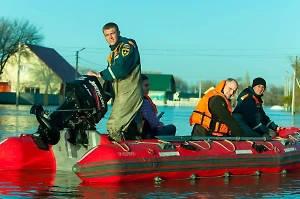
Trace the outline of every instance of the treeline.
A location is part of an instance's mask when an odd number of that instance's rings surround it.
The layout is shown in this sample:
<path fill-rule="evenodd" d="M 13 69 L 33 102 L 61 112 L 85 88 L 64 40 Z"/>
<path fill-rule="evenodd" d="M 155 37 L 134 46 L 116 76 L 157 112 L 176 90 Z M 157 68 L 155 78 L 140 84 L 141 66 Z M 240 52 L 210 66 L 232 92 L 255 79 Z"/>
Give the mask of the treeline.
<path fill-rule="evenodd" d="M 272 106 L 273 105 L 283 105 L 287 102 L 290 106 L 291 104 L 291 94 L 288 96 L 284 96 L 284 86 L 267 85 L 267 89 L 266 90 L 263 98 L 264 102 L 264 105 Z M 196 82 L 196 83 L 192 85 L 188 85 L 188 83 L 184 80 L 180 78 L 174 76 L 176 85 L 176 91 L 180 92 L 199 93 L 200 87 L 201 85 L 201 92 L 202 94 L 207 90 L 212 87 L 216 86 L 219 82 L 211 80 L 206 80 L 201 82 Z M 239 84 L 239 88 L 235 97 L 233 100 L 233 104 L 235 104 L 235 100 L 238 94 L 245 88 L 252 85 L 248 81 L 244 81 L 240 78 L 236 78 Z"/>
<path fill-rule="evenodd" d="M 277 86 L 270 84 L 267 83 L 267 88 L 264 94 L 263 101 L 264 99 L 264 105 L 269 106 L 278 105 L 291 107 L 292 101 L 292 90 L 288 93 L 286 93 L 285 88 L 285 86 Z M 189 84 L 183 79 L 179 77 L 174 76 L 174 78 L 176 86 L 176 91 L 180 93 L 180 92 L 185 93 L 199 93 L 200 89 L 202 94 L 203 95 L 205 91 L 212 87 L 216 86 L 219 82 L 214 80 L 207 80 L 199 81 L 193 84 Z M 244 88 L 246 88 L 252 84 L 252 80 L 249 77 L 249 73 L 248 75 L 247 71 L 244 78 L 239 77 L 235 79 L 239 82 L 239 88 L 236 95 L 234 96 L 233 101 L 233 105 L 235 105 L 235 102 L 238 95 Z M 297 84 L 295 95 L 295 99 L 300 99 L 300 90 Z M 144 73 L 161 74 L 160 72 L 147 71 L 143 71 Z M 300 100 L 295 100 L 295 102 L 296 106 L 300 106 Z"/>

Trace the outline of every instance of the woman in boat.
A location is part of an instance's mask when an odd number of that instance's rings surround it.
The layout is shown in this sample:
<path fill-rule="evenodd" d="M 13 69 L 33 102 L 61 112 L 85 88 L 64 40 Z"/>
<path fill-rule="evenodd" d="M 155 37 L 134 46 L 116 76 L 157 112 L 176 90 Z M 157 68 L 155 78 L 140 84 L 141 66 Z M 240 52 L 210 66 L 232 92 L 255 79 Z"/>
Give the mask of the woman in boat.
<path fill-rule="evenodd" d="M 266 88 L 266 82 L 262 77 L 258 77 L 253 80 L 252 85 L 242 91 L 239 95 L 237 99 L 237 105 L 233 112 L 233 118 L 235 119 L 246 134 L 246 136 L 269 136 L 269 129 L 276 131 L 282 130 L 284 128 L 281 126 L 279 126 L 268 117 L 265 112 L 262 105 L 263 103 L 262 97 L 264 92 Z"/>
<path fill-rule="evenodd" d="M 201 99 L 190 117 L 190 126 L 194 125 L 192 132 L 192 136 L 228 136 L 232 135 L 237 136 L 243 136 L 243 131 L 237 123 L 232 117 L 232 108 L 230 103 L 230 99 L 235 93 L 238 88 L 238 84 L 236 80 L 231 78 L 226 79 L 228 80 L 222 80 L 216 87 L 205 94 Z"/>
<path fill-rule="evenodd" d="M 151 98 L 149 97 L 150 83 L 148 78 L 146 74 L 142 74 L 142 85 L 144 94 L 144 98 L 143 103 L 141 109 L 141 114 L 143 122 L 143 130 L 142 137 L 143 139 L 148 138 L 155 138 L 155 136 L 159 135 L 159 136 L 163 135 L 167 135 L 174 136 L 176 132 L 176 128 L 174 124 L 165 125 L 158 119 L 161 119 L 157 116 L 158 112 L 156 106 L 153 102 Z"/>

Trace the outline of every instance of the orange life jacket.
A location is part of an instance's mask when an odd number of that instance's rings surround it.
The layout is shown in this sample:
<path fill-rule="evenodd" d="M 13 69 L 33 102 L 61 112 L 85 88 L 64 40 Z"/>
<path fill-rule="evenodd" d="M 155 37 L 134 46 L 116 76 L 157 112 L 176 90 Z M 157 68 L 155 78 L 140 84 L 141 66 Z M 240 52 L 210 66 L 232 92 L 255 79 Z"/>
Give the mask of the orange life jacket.
<path fill-rule="evenodd" d="M 230 131 L 226 125 L 226 124 L 219 122 L 221 121 L 216 121 L 216 123 L 215 127 L 211 127 L 212 118 L 212 114 L 209 110 L 208 105 L 210 98 L 214 96 L 220 96 L 224 98 L 227 104 L 227 108 L 232 115 L 232 108 L 230 102 L 224 95 L 222 92 L 223 87 L 224 88 L 226 80 L 222 80 L 215 88 L 207 92 L 201 99 L 190 117 L 190 125 L 198 124 L 201 125 L 205 128 L 215 136 L 223 136 L 227 134 L 231 135 Z"/>

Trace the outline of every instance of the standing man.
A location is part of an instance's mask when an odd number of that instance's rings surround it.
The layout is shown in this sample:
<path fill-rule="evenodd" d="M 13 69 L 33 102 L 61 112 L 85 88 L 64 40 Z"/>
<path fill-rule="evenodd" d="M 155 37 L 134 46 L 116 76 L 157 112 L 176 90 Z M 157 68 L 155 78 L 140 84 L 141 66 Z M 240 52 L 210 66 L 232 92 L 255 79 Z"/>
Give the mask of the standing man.
<path fill-rule="evenodd" d="M 262 77 L 258 77 L 253 80 L 252 85 L 244 89 L 239 95 L 237 99 L 237 105 L 233 112 L 233 117 L 247 134 L 246 136 L 262 136 L 269 137 L 269 129 L 276 131 L 281 130 L 283 127 L 276 124 L 272 121 L 270 119 L 266 114 L 262 106 L 263 102 L 262 98 L 264 92 L 266 88 L 266 82 Z"/>
<path fill-rule="evenodd" d="M 142 131 L 142 122 L 139 111 L 143 101 L 143 94 L 141 78 L 141 70 L 140 57 L 138 47 L 134 40 L 120 36 L 120 32 L 117 24 L 111 22 L 104 25 L 102 30 L 106 40 L 110 46 L 111 52 L 108 58 L 108 68 L 98 73 L 90 71 L 86 74 L 95 76 L 99 78 L 101 77 L 108 85 L 113 102 L 111 113 L 107 123 L 107 130 L 111 139 L 117 141 L 128 139 L 139 139 Z"/>
<path fill-rule="evenodd" d="M 226 79 L 228 80 L 223 80 L 213 89 L 209 91 L 203 96 L 190 117 L 190 126 L 194 125 L 192 132 L 192 136 L 232 136 L 230 135 L 238 136 L 242 136 L 243 132 L 237 123 L 232 117 L 232 108 L 230 103 L 230 99 L 235 93 L 238 88 L 238 84 L 236 80 L 231 78 Z"/>

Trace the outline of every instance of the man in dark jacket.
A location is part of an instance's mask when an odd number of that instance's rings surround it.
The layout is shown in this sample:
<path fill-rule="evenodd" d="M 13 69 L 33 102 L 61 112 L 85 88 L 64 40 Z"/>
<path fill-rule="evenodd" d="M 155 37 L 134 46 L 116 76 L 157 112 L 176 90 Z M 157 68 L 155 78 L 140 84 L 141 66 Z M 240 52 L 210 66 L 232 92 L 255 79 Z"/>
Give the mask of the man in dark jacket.
<path fill-rule="evenodd" d="M 118 141 L 125 139 L 139 139 L 142 132 L 142 121 L 140 115 L 140 108 L 143 102 L 143 93 L 141 79 L 141 71 L 140 56 L 137 44 L 134 40 L 121 36 L 117 24 L 111 22 L 103 25 L 103 33 L 106 40 L 110 46 L 111 52 L 108 58 L 108 67 L 100 72 L 90 71 L 86 74 L 95 76 L 108 82 L 110 94 L 113 100 L 113 104 L 110 116 L 107 123 L 107 130 L 111 139 Z"/>
<path fill-rule="evenodd" d="M 239 95 L 237 99 L 237 105 L 233 112 L 233 117 L 238 123 L 246 134 L 246 136 L 251 136 L 255 137 L 260 136 L 269 136 L 269 129 L 276 131 L 280 130 L 284 127 L 279 126 L 272 121 L 270 119 L 266 114 L 262 106 L 263 102 L 262 98 L 264 92 L 266 88 L 266 82 L 262 77 L 258 77 L 253 80 L 253 84 L 247 88 L 242 91 Z"/>

